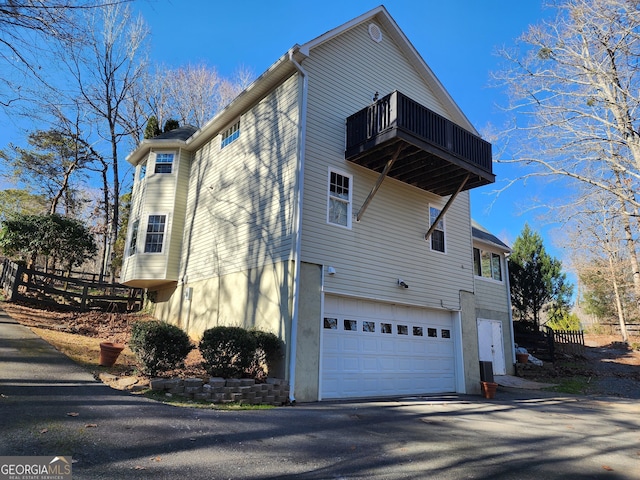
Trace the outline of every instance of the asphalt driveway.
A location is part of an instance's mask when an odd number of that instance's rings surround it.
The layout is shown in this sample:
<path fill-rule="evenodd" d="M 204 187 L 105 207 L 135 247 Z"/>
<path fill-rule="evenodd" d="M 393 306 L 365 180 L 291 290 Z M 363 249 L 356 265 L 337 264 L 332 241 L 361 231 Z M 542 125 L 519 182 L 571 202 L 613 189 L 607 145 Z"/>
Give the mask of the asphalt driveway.
<path fill-rule="evenodd" d="M 69 455 L 73 457 L 73 479 L 433 479 L 640 479 L 640 405 L 637 400 L 567 396 L 560 397 L 534 390 L 501 389 L 492 401 L 477 396 L 453 395 L 352 402 L 303 404 L 264 411 L 217 411 L 171 407 L 105 386 L 27 329 L 0 312 L 0 455 Z"/>

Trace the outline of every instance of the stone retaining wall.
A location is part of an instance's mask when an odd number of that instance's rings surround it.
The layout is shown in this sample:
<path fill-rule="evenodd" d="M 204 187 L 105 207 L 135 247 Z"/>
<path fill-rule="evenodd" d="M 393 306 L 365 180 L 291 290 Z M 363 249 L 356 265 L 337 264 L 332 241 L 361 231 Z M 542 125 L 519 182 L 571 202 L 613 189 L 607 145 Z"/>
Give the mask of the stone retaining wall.
<path fill-rule="evenodd" d="M 265 383 L 257 383 L 252 379 L 225 379 L 217 377 L 210 377 L 207 381 L 200 378 L 173 378 L 169 379 L 163 378 L 155 378 L 150 380 L 150 387 L 153 391 L 157 391 L 192 399 L 217 403 L 264 404 L 280 406 L 288 402 L 289 394 L 289 385 L 284 379 L 268 378 Z"/>

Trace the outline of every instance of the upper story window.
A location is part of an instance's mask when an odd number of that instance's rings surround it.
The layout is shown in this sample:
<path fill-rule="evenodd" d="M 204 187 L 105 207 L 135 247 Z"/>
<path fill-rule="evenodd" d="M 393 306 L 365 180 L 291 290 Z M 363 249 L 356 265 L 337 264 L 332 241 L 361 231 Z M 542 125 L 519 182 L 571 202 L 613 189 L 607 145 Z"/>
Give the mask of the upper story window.
<path fill-rule="evenodd" d="M 446 252 L 445 243 L 445 227 L 444 216 L 438 222 L 435 228 L 430 236 L 431 249 L 435 251 L 442 252 Z M 430 206 L 429 211 L 429 226 L 433 225 L 437 218 L 440 214 L 441 210 L 435 207 Z"/>
<path fill-rule="evenodd" d="M 155 160 L 155 173 L 169 174 L 172 173 L 172 170 L 174 158 L 174 153 L 157 153 Z"/>
<path fill-rule="evenodd" d="M 233 142 L 239 138 L 240 132 L 240 120 L 239 120 L 222 133 L 221 149 L 225 147 Z"/>
<path fill-rule="evenodd" d="M 328 199 L 328 214 L 327 219 L 328 223 L 345 227 L 351 229 L 352 193 L 352 177 L 330 170 L 329 173 Z"/>
<path fill-rule="evenodd" d="M 483 250 L 478 248 L 473 248 L 474 262 L 474 274 L 479 277 L 490 278 L 497 281 L 502 281 L 502 266 L 501 257 L 499 254 Z"/>
<path fill-rule="evenodd" d="M 131 230 L 131 235 L 127 251 L 127 256 L 131 256 L 137 253 L 137 243 L 139 223 L 138 219 L 133 222 Z"/>
<path fill-rule="evenodd" d="M 166 221 L 166 215 L 150 215 L 148 219 L 147 230 L 145 241 L 145 246 L 144 253 L 161 253 L 163 245 Z"/>

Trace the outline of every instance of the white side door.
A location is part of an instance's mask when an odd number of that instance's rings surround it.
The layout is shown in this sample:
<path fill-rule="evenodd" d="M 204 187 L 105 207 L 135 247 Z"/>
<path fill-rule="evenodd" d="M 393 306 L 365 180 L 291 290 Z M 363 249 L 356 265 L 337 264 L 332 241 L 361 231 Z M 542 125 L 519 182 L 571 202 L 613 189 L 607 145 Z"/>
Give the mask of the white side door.
<path fill-rule="evenodd" d="M 502 375 L 506 374 L 506 369 L 504 353 L 504 344 L 502 328 L 502 322 L 495 320 L 481 319 L 477 319 L 479 351 L 479 361 L 491 361 L 493 365 L 493 373 L 497 375 Z"/>

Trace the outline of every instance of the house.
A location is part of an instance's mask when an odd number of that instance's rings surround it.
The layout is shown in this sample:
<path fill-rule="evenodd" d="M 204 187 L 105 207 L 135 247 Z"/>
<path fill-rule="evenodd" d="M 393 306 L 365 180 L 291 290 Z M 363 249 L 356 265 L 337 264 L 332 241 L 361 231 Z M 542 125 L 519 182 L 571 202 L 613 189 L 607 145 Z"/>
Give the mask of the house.
<path fill-rule="evenodd" d="M 515 357 L 513 325 L 511 315 L 511 309 L 507 257 L 511 251 L 509 247 L 479 224 L 472 220 L 472 224 L 474 272 L 474 286 L 478 335 L 479 361 L 487 361 L 492 362 L 493 373 L 497 375 L 514 374 Z"/>
<path fill-rule="evenodd" d="M 120 281 L 148 289 L 156 317 L 177 324 L 195 338 L 214 325 L 256 327 L 280 335 L 287 352 L 275 373 L 289 380 L 292 399 L 299 401 L 446 392 L 479 393 L 478 318 L 502 321 L 506 360 L 509 354 L 506 302 L 479 298 L 479 294 L 495 295 L 506 274 L 489 287 L 474 275 L 474 242 L 502 253 L 501 247 L 472 236 L 469 190 L 493 182 L 491 145 L 483 140 L 382 5 L 306 43 L 294 46 L 223 110 L 198 130 L 187 127 L 143 142 L 127 159 L 136 168 L 127 245 Z"/>

